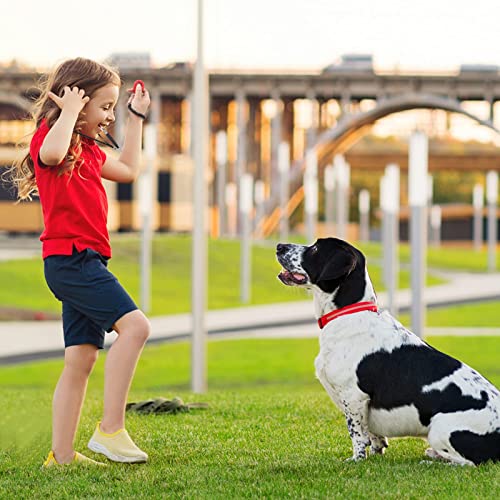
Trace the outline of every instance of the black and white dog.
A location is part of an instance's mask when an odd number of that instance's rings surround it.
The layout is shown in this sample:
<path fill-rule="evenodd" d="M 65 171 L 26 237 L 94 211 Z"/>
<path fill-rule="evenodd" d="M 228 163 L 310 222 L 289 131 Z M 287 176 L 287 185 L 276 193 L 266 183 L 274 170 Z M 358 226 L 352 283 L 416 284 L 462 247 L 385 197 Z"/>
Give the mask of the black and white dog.
<path fill-rule="evenodd" d="M 277 244 L 277 258 L 283 269 L 278 278 L 286 285 L 304 287 L 313 290 L 316 314 L 321 329 L 319 354 L 315 361 L 316 375 L 333 401 L 345 415 L 353 447 L 352 460 L 365 459 L 368 445 L 372 453 L 382 453 L 388 445 L 387 437 L 404 436 L 417 436 L 426 437 L 431 447 L 426 452 L 426 456 L 464 465 L 480 464 L 489 460 L 500 460 L 500 392 L 488 381 L 470 367 L 431 347 L 405 328 L 387 312 L 378 312 L 376 304 L 376 296 L 366 268 L 364 255 L 345 241 L 334 238 L 318 239 L 314 245 Z"/>

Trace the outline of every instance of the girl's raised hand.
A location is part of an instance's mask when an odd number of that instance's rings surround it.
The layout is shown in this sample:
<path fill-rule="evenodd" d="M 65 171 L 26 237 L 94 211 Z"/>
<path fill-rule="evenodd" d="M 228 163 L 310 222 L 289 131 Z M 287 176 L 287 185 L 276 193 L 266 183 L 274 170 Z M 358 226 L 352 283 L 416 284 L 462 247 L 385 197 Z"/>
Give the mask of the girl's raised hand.
<path fill-rule="evenodd" d="M 53 93 L 49 91 L 47 96 L 54 101 L 61 110 L 65 110 L 73 112 L 78 115 L 85 105 L 89 102 L 90 98 L 89 96 L 85 96 L 85 91 L 76 87 L 71 88 L 68 86 L 63 87 L 63 95 L 64 96 L 60 97 Z"/>
<path fill-rule="evenodd" d="M 128 104 L 131 104 L 134 110 L 144 115 L 145 115 L 149 107 L 150 103 L 150 96 L 148 90 L 140 84 L 135 85 L 135 92 L 133 89 L 127 91 L 131 94 L 128 101 Z"/>

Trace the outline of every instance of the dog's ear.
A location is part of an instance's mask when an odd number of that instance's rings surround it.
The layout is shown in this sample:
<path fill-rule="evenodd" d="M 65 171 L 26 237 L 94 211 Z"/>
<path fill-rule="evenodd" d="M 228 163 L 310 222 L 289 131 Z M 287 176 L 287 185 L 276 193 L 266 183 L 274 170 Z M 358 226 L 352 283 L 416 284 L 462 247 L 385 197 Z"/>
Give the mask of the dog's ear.
<path fill-rule="evenodd" d="M 328 261 L 320 274 L 318 281 L 325 281 L 338 279 L 350 273 L 355 267 L 357 262 L 357 258 L 354 252 L 353 252 L 348 249 L 343 249 L 336 252 Z"/>

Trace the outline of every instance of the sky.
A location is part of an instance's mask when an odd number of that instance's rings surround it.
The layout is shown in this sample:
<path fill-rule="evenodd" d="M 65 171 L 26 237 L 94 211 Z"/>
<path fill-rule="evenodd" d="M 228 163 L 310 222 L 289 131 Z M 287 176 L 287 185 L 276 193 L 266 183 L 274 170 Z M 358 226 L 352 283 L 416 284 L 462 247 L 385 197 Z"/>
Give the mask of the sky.
<path fill-rule="evenodd" d="M 421 0 L 411 3 L 393 0 L 204 0 L 205 24 L 205 61 L 209 68 L 320 69 L 347 53 L 368 53 L 373 55 L 376 68 L 383 70 L 452 71 L 462 64 L 500 64 L 500 54 L 498 36 L 500 21 L 500 2 L 496 0 L 476 0 L 473 4 L 456 0 Z M 154 66 L 162 66 L 174 61 L 194 61 L 196 57 L 196 22 L 197 0 L 87 0 L 83 2 L 64 0 L 1 0 L 0 5 L 0 63 L 14 59 L 41 68 L 51 67 L 67 58 L 79 56 L 102 60 L 114 52 L 150 52 Z"/>

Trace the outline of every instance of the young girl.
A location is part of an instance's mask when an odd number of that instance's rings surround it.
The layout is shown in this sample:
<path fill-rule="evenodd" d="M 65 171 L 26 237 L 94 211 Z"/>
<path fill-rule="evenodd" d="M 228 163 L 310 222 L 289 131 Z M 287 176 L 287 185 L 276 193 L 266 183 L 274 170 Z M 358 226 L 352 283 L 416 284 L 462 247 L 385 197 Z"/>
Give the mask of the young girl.
<path fill-rule="evenodd" d="M 129 98 L 129 113 L 123 149 L 118 160 L 108 157 L 94 141 L 98 134 L 115 120 L 114 111 L 121 83 L 118 74 L 110 68 L 87 59 L 77 58 L 63 63 L 47 78 L 35 107 L 34 117 L 37 128 L 32 138 L 28 155 L 13 168 L 13 177 L 20 199 L 31 198 L 32 194 L 39 193 L 45 227 L 41 236 L 46 282 L 56 298 L 61 301 L 65 348 L 64 368 L 53 395 L 53 429 L 52 448 L 43 466 L 81 462 L 103 465 L 75 451 L 73 445 L 89 376 L 97 359 L 99 349 L 103 348 L 105 332 L 114 330 L 119 334 L 107 356 L 105 368 L 104 409 L 102 418 L 88 444 L 91 450 L 117 462 L 145 462 L 149 456 L 134 444 L 124 427 L 126 401 L 137 361 L 150 332 L 150 323 L 107 267 L 111 251 L 106 223 L 108 207 L 106 195 L 101 178 L 123 183 L 135 181 L 139 172 L 143 118 L 150 103 L 148 92 L 139 85 Z"/>

